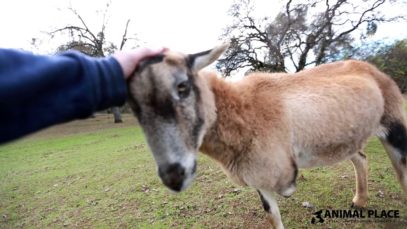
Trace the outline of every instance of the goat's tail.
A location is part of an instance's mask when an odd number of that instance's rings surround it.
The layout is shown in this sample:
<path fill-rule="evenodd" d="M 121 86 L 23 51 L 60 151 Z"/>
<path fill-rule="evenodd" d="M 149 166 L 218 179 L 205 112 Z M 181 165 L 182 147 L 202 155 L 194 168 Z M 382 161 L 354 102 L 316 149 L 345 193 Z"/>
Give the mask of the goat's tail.
<path fill-rule="evenodd" d="M 387 132 L 385 137 L 380 139 L 392 163 L 397 175 L 397 177 L 404 191 L 407 193 L 407 164 L 406 160 L 407 152 L 407 136 L 406 125 L 403 123 L 395 121 L 395 122 L 391 124 L 387 128 Z"/>
<path fill-rule="evenodd" d="M 381 119 L 381 126 L 384 131 L 379 137 L 389 157 L 396 172 L 399 181 L 404 191 L 407 193 L 407 163 L 406 159 L 407 155 L 407 125 L 404 107 L 404 98 L 395 82 L 383 73 L 377 70 L 375 77 L 379 84 L 385 102 L 384 109 L 384 113 Z"/>

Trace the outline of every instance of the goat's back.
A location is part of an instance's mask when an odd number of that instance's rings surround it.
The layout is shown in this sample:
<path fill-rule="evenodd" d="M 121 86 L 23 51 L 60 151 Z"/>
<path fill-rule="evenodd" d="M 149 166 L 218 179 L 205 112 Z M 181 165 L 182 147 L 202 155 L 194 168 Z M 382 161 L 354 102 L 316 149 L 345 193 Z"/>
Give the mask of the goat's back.
<path fill-rule="evenodd" d="M 264 101 L 272 99 L 277 99 L 281 100 L 284 118 L 280 119 L 286 128 L 284 136 L 289 136 L 293 151 L 311 151 L 319 157 L 323 154 L 331 157 L 340 151 L 349 151 L 349 155 L 362 147 L 368 137 L 378 133 L 381 129 L 381 122 L 385 116 L 386 103 L 393 103 L 395 107 L 400 107 L 400 101 L 393 101 L 398 99 L 399 90 L 390 92 L 385 90 L 394 90 L 394 82 L 389 78 L 367 63 L 355 61 L 332 63 L 294 74 L 278 74 L 256 73 L 249 76 L 238 85 L 242 88 L 252 88 L 252 94 L 257 100 Z M 386 94 L 393 93 L 392 98 L 385 98 Z M 330 160 L 325 160 L 328 165 Z M 259 110 L 264 111 L 264 107 Z"/>

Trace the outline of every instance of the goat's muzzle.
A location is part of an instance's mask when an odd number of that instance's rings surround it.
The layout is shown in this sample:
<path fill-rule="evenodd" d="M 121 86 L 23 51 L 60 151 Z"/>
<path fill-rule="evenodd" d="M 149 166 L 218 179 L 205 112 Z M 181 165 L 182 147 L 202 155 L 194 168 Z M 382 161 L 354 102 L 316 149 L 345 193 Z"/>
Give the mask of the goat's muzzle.
<path fill-rule="evenodd" d="M 185 168 L 179 163 L 174 163 L 170 164 L 166 164 L 158 167 L 158 173 L 162 181 L 167 187 L 176 192 L 180 192 L 182 190 L 184 181 L 187 177 L 188 175 L 186 172 Z"/>

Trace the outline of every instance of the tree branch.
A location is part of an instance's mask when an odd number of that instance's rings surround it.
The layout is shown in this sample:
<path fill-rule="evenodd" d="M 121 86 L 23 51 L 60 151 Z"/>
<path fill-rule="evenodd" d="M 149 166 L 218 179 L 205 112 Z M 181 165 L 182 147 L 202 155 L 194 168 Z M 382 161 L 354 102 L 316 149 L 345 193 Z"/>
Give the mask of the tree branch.
<path fill-rule="evenodd" d="M 357 24 L 352 24 L 352 28 L 346 30 L 338 35 L 334 40 L 338 40 L 339 39 L 345 35 L 350 33 L 357 29 L 362 23 L 370 21 L 370 20 L 365 19 L 365 15 L 368 13 L 373 11 L 386 2 L 384 1 L 386 0 L 377 0 L 377 1 L 373 3 L 372 7 L 371 7 L 363 12 L 356 23 Z"/>
<path fill-rule="evenodd" d="M 89 34 L 87 30 L 81 27 L 75 26 L 68 26 L 58 29 L 55 30 L 49 33 L 49 34 L 53 35 L 59 32 L 62 32 L 67 30 L 72 32 L 74 31 L 80 33 L 80 36 L 86 39 L 94 45 L 97 45 L 93 39 L 86 35 L 85 34 L 85 33 Z"/>
<path fill-rule="evenodd" d="M 127 34 L 128 26 L 130 22 L 130 19 L 128 19 L 126 23 L 125 29 L 122 37 L 121 43 L 119 49 L 119 50 L 123 50 L 122 49 L 125 44 L 127 40 Z"/>
<path fill-rule="evenodd" d="M 93 37 L 94 41 L 95 41 L 99 40 L 97 38 L 90 30 L 83 19 L 77 11 L 71 7 L 67 8 L 70 9 L 78 18 L 81 22 L 82 24 L 85 28 L 86 32 L 88 33 Z"/>

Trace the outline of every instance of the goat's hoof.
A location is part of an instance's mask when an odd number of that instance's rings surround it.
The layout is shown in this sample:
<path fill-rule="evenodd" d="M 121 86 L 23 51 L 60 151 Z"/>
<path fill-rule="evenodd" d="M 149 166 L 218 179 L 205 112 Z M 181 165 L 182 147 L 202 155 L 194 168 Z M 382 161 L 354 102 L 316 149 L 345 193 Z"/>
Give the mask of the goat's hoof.
<path fill-rule="evenodd" d="M 364 206 L 359 206 L 354 203 L 355 202 L 352 202 L 350 208 L 357 209 L 366 209 L 366 207 Z"/>

